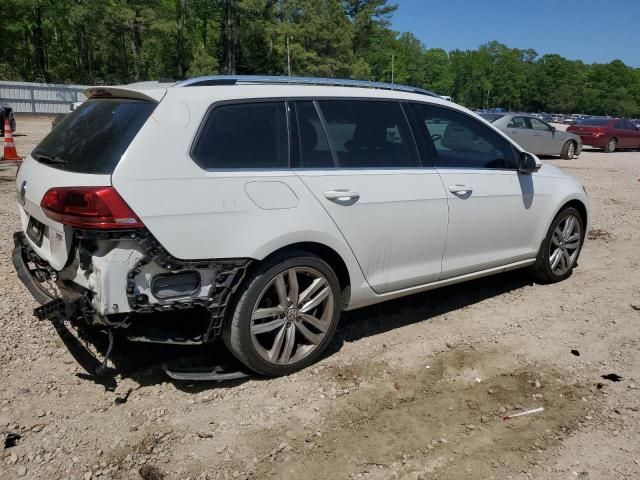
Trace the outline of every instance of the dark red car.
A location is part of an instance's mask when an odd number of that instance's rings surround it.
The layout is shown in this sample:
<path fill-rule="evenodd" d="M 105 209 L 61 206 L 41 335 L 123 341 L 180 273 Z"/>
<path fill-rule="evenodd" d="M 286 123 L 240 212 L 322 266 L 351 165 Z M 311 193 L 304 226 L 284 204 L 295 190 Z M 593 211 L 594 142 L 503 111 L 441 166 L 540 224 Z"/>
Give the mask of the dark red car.
<path fill-rule="evenodd" d="M 585 118 L 577 121 L 575 124 L 568 127 L 568 131 L 580 136 L 584 145 L 598 148 L 602 148 L 605 152 L 612 152 L 618 149 L 640 149 L 640 128 L 627 120 L 611 118 Z"/>

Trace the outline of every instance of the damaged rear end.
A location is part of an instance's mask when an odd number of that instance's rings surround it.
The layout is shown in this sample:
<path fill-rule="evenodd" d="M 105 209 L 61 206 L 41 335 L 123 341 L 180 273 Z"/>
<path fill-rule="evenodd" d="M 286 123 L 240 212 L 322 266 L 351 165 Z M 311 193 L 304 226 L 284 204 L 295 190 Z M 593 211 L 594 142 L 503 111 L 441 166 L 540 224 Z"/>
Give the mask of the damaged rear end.
<path fill-rule="evenodd" d="M 164 90 L 139 91 L 116 88 L 88 90 L 89 100 L 71 114 L 38 145 L 19 170 L 16 181 L 19 210 L 23 231 L 14 235 L 13 261 L 19 277 L 41 306 L 34 311 L 39 319 L 66 320 L 115 329 L 126 328 L 129 339 L 167 343 L 201 343 L 212 340 L 219 332 L 230 295 L 241 279 L 250 260 L 244 259 L 202 260 L 182 260 L 174 257 L 160 245 L 112 184 L 112 173 L 152 116 L 155 108 L 164 96 Z M 196 333 L 187 337 L 151 329 L 135 329 L 149 319 L 145 314 L 197 308 L 204 312 L 205 321 Z"/>

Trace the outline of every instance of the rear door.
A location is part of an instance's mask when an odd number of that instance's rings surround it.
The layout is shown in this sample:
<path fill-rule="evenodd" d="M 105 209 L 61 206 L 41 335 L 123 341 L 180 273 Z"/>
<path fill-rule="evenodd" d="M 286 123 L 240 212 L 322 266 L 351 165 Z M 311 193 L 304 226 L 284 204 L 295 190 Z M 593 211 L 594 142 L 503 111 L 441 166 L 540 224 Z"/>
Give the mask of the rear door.
<path fill-rule="evenodd" d="M 331 217 L 344 236 L 361 267 L 368 282 L 376 292 L 383 293 L 439 280 L 447 227 L 447 199 L 440 177 L 433 167 L 422 165 L 408 121 L 400 102 L 348 99 L 297 102 L 297 128 L 300 140 L 299 165 L 296 172 Z"/>
<path fill-rule="evenodd" d="M 640 148 L 640 129 L 636 125 L 629 121 L 625 121 L 625 127 L 628 132 L 630 132 L 629 135 L 630 140 L 629 144 L 629 148 Z"/>
<path fill-rule="evenodd" d="M 626 128 L 626 122 L 623 120 L 615 120 L 613 123 L 613 134 L 617 139 L 617 148 L 631 148 L 634 142 L 632 136 L 632 132 Z"/>
<path fill-rule="evenodd" d="M 507 264 L 533 258 L 538 248 L 535 232 L 539 230 L 539 223 L 545 221 L 545 196 L 540 190 L 537 174 L 521 175 L 516 168 L 517 151 L 513 145 L 492 129 L 463 112 L 444 107 L 419 103 L 412 105 L 417 119 L 428 131 L 426 139 L 433 138 L 432 146 L 436 167 L 447 190 L 449 211 L 449 224 L 442 266 L 442 279 L 450 278 Z M 438 134 L 433 131 L 433 125 L 438 125 Z"/>
<path fill-rule="evenodd" d="M 551 126 L 539 119 L 532 117 L 527 118 L 531 126 L 534 138 L 534 142 L 535 150 L 531 151 L 536 154 L 557 155 L 560 153 L 562 147 L 561 142 L 557 139 Z"/>
<path fill-rule="evenodd" d="M 55 221 L 45 215 L 40 205 L 45 193 L 53 187 L 111 186 L 111 174 L 135 136 L 154 110 L 156 103 L 150 100 L 119 98 L 90 99 L 68 116 L 51 132 L 42 141 L 24 161 L 16 176 L 16 188 L 18 193 L 19 211 L 23 228 L 32 247 L 40 257 L 48 261 L 53 268 L 60 270 L 66 263 L 71 243 L 72 229 Z"/>

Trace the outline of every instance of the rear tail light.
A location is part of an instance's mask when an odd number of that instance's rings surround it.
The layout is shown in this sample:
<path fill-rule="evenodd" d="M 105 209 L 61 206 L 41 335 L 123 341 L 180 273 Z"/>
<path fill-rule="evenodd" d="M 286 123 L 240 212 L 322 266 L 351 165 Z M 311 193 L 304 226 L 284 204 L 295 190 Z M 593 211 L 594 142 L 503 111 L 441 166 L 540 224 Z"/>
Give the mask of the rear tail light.
<path fill-rule="evenodd" d="M 603 129 L 597 128 L 594 133 L 593 135 L 597 137 L 603 136 L 604 135 L 604 131 L 602 130 Z"/>
<path fill-rule="evenodd" d="M 41 202 L 41 207 L 46 215 L 55 221 L 66 225 L 91 229 L 129 229 L 145 227 L 144 225 L 113 187 L 59 187 L 50 189 L 46 192 Z"/>

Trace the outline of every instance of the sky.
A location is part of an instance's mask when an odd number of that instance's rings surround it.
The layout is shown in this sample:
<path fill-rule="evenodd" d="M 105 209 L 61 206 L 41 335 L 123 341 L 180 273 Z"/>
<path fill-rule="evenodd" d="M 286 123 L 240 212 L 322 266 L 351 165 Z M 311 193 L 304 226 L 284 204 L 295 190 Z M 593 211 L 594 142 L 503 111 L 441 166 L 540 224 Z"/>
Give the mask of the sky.
<path fill-rule="evenodd" d="M 400 32 L 411 31 L 429 48 L 442 48 L 448 51 L 455 49 L 476 49 L 482 44 L 494 39 L 513 48 L 533 48 L 539 54 L 556 53 L 573 60 L 581 60 L 587 63 L 607 63 L 618 58 L 630 66 L 640 67 L 640 0 L 412 0 L 391 0 L 399 6 L 392 19 L 392 28 Z"/>

